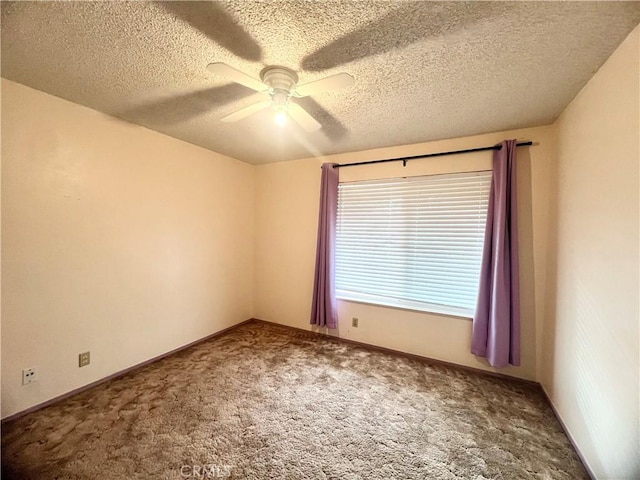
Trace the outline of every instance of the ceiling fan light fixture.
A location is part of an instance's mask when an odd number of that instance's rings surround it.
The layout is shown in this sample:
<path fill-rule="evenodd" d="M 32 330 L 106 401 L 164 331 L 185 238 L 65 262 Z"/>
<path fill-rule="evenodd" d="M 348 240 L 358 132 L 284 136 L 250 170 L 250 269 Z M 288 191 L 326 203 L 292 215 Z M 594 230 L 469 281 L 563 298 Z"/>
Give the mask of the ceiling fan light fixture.
<path fill-rule="evenodd" d="M 283 127 L 287 123 L 288 119 L 287 111 L 288 111 L 289 96 L 289 92 L 278 88 L 274 90 L 272 94 L 272 98 L 273 108 L 275 111 L 274 119 L 277 125 Z"/>
<path fill-rule="evenodd" d="M 281 109 L 280 110 L 276 110 L 276 113 L 274 117 L 275 123 L 281 127 L 283 127 L 287 124 L 288 118 L 288 116 L 285 110 Z"/>

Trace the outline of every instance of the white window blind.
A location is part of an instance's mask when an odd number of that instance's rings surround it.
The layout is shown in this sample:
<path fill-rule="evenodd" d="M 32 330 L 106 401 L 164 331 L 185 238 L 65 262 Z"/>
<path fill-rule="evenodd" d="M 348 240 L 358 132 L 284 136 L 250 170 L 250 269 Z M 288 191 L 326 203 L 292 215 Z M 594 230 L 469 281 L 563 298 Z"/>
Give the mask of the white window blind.
<path fill-rule="evenodd" d="M 468 316 L 473 315 L 477 298 L 480 267 L 492 171 L 475 172 L 345 183 L 339 185 L 336 256 L 336 289 L 339 298 L 372 303 Z"/>

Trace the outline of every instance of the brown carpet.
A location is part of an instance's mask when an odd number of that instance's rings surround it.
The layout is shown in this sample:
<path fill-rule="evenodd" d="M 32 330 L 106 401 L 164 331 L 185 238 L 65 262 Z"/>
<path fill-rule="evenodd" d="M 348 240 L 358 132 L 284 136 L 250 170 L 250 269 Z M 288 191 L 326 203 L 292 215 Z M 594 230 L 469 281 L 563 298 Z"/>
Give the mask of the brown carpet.
<path fill-rule="evenodd" d="M 209 478 L 264 479 L 588 479 L 587 474 L 538 388 L 531 386 L 353 346 L 272 325 L 254 322 L 240 328 L 5 425 L 2 434 L 2 479 L 164 479 Z"/>

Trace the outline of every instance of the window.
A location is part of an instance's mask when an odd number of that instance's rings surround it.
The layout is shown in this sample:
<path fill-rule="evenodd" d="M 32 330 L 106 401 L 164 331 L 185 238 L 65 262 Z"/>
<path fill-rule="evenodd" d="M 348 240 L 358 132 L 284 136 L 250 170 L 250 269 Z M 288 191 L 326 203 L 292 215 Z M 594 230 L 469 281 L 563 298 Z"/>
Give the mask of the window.
<path fill-rule="evenodd" d="M 391 306 L 472 317 L 478 293 L 479 276 L 492 171 L 477 172 L 365 181 L 339 184 L 336 250 L 336 286 L 338 298 Z"/>

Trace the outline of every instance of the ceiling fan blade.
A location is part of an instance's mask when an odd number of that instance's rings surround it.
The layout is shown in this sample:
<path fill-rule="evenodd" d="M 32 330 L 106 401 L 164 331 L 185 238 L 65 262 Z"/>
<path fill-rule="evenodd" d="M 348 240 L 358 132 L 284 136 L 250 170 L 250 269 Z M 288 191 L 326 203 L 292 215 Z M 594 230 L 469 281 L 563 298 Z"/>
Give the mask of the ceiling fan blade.
<path fill-rule="evenodd" d="M 312 132 L 317 130 L 321 128 L 321 124 L 314 119 L 304 108 L 297 104 L 289 101 L 288 112 L 292 119 L 298 123 L 302 128 L 308 132 Z"/>
<path fill-rule="evenodd" d="M 244 59 L 252 61 L 260 61 L 262 57 L 262 51 L 259 45 L 237 22 L 224 8 L 219 2 L 171 1 L 159 1 L 155 3 L 173 16 L 190 25 L 212 40 L 232 53 Z"/>
<path fill-rule="evenodd" d="M 271 98 L 266 100 L 252 104 L 237 111 L 225 116 L 220 119 L 221 121 L 226 123 L 233 122 L 240 120 L 253 114 L 271 105 Z"/>
<path fill-rule="evenodd" d="M 298 103 L 309 113 L 322 124 L 322 134 L 332 141 L 335 142 L 341 141 L 349 135 L 349 131 L 344 124 L 323 107 L 311 97 L 299 98 Z"/>
<path fill-rule="evenodd" d="M 323 92 L 343 88 L 354 85 L 355 81 L 353 77 L 346 73 L 340 73 L 301 85 L 295 87 L 295 96 L 302 97 L 313 95 Z"/>
<path fill-rule="evenodd" d="M 269 87 L 261 81 L 250 76 L 222 62 L 212 63 L 207 66 L 207 70 L 212 73 L 225 77 L 228 79 L 252 89 L 258 91 L 263 91 L 269 89 Z"/>

